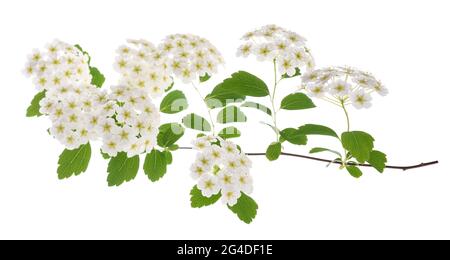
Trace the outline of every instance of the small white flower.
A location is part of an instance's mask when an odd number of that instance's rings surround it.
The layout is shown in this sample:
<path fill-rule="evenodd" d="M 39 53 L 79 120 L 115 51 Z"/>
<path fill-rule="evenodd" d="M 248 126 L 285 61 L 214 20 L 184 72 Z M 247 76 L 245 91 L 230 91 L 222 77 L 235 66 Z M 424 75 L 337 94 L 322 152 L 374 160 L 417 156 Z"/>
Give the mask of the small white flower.
<path fill-rule="evenodd" d="M 204 149 L 205 152 L 207 156 L 211 158 L 215 161 L 220 162 L 225 158 L 225 153 L 223 149 L 221 147 L 217 146 L 214 145 L 209 148 Z"/>
<path fill-rule="evenodd" d="M 38 91 L 43 91 L 41 90 L 47 89 L 49 88 L 49 84 L 50 78 L 49 80 L 49 75 L 45 74 L 41 75 L 40 75 L 34 78 L 33 77 L 33 82 L 35 86 Z"/>
<path fill-rule="evenodd" d="M 103 135 L 113 135 L 117 133 L 118 133 L 119 129 L 114 120 L 115 119 L 108 118 L 104 118 L 106 119 L 102 119 L 98 125 L 97 130 L 97 132 L 101 133 Z"/>
<path fill-rule="evenodd" d="M 186 84 L 190 82 L 195 78 L 195 74 L 193 70 L 190 69 L 192 68 L 186 67 L 185 67 L 180 70 L 179 75 L 184 83 L 186 83 Z"/>
<path fill-rule="evenodd" d="M 199 138 L 192 142 L 194 149 L 198 150 L 199 151 L 204 151 L 206 149 L 211 147 L 211 143 L 205 139 Z"/>
<path fill-rule="evenodd" d="M 203 176 L 207 174 L 208 173 L 203 166 L 197 164 L 193 164 L 191 167 L 191 174 L 192 178 L 197 179 L 198 179 Z"/>
<path fill-rule="evenodd" d="M 110 101 L 108 102 L 102 106 L 100 111 L 103 116 L 108 117 L 113 116 L 118 108 L 117 103 L 112 101 Z"/>
<path fill-rule="evenodd" d="M 39 112 L 42 114 L 47 115 L 52 114 L 56 108 L 56 104 L 55 100 L 48 98 L 44 98 L 39 102 L 40 108 Z"/>
<path fill-rule="evenodd" d="M 111 87 L 111 92 L 112 90 L 111 97 L 109 97 L 113 100 L 116 100 L 120 102 L 125 102 L 129 94 L 129 90 L 127 87 L 121 86 L 113 86 L 115 87 Z"/>
<path fill-rule="evenodd" d="M 240 190 L 247 194 L 251 194 L 253 191 L 253 180 L 251 176 L 249 174 L 245 173 L 239 173 L 237 177 L 237 183 Z"/>
<path fill-rule="evenodd" d="M 157 114 L 158 116 L 158 111 L 157 109 L 152 103 L 148 102 L 143 106 L 142 113 L 144 114 L 152 118 L 154 118 Z"/>
<path fill-rule="evenodd" d="M 272 60 L 275 58 L 276 54 L 274 49 L 272 45 L 270 44 L 263 44 L 257 47 L 256 47 L 254 51 L 256 56 L 259 61 L 263 61 Z"/>
<path fill-rule="evenodd" d="M 235 156 L 230 156 L 224 161 L 224 165 L 227 172 L 234 174 L 241 172 L 245 168 L 241 166 L 241 163 L 239 157 L 238 159 L 238 155 L 233 155 Z"/>
<path fill-rule="evenodd" d="M 118 153 L 120 150 L 120 143 L 116 136 L 117 135 L 105 135 L 103 139 L 103 144 L 101 150 L 105 153 L 112 157 L 115 157 Z"/>
<path fill-rule="evenodd" d="M 98 128 L 101 122 L 102 118 L 101 114 L 97 112 L 93 112 L 89 114 L 86 117 L 85 123 L 86 123 L 88 129 L 96 131 Z"/>
<path fill-rule="evenodd" d="M 79 135 L 80 139 L 80 144 L 87 144 L 88 142 L 96 139 L 97 135 L 93 129 L 89 129 L 85 126 L 84 125 L 80 125 L 80 127 L 76 129 L 76 131 Z"/>
<path fill-rule="evenodd" d="M 295 75 L 296 71 L 296 62 L 295 62 L 293 57 L 291 56 L 282 56 L 277 59 L 278 69 L 282 75 L 286 74 L 291 77 Z"/>
<path fill-rule="evenodd" d="M 221 190 L 222 198 L 223 203 L 228 205 L 229 206 L 234 206 L 238 201 L 241 195 L 241 193 L 237 188 L 232 186 L 227 186 L 229 187 L 225 187 Z"/>
<path fill-rule="evenodd" d="M 78 132 L 72 131 L 67 131 L 63 137 L 62 135 L 62 140 L 61 140 L 63 144 L 67 149 L 72 150 L 78 148 L 81 144 L 81 139 Z"/>
<path fill-rule="evenodd" d="M 354 107 L 358 109 L 364 108 L 368 108 L 371 106 L 371 102 L 372 98 L 371 98 L 370 94 L 369 94 L 362 90 L 358 90 L 353 93 L 351 93 L 350 99 Z"/>
<path fill-rule="evenodd" d="M 65 119 L 67 121 L 68 125 L 71 129 L 77 128 L 82 122 L 82 119 L 80 110 L 71 110 L 66 114 Z"/>
<path fill-rule="evenodd" d="M 247 155 L 243 154 L 241 154 L 238 156 L 238 160 L 240 164 L 240 166 L 245 168 L 248 169 L 252 168 L 252 162 Z"/>
<path fill-rule="evenodd" d="M 94 95 L 93 100 L 93 105 L 97 107 L 97 106 L 101 106 L 107 103 L 108 101 L 108 95 L 106 91 L 100 91 Z"/>
<path fill-rule="evenodd" d="M 65 117 L 67 111 L 64 106 L 60 103 L 59 103 L 55 105 L 54 108 L 49 115 L 50 118 L 53 122 L 58 121 Z M 41 113 L 44 112 L 43 110 Z M 42 106 L 41 107 L 42 109 Z"/>
<path fill-rule="evenodd" d="M 134 138 L 136 138 L 137 134 L 136 129 L 134 129 L 128 126 L 123 126 L 122 129 L 121 127 L 117 133 L 117 137 L 121 145 L 126 147 L 127 146 L 128 146 L 130 142 L 135 141 Z"/>
<path fill-rule="evenodd" d="M 149 152 L 154 149 L 154 148 L 156 144 L 156 136 L 153 132 L 152 134 L 143 134 L 141 138 L 139 139 L 142 139 L 143 147 L 143 148 L 145 152 Z"/>
<path fill-rule="evenodd" d="M 197 186 L 201 191 L 203 196 L 207 197 L 211 197 L 211 196 L 219 193 L 221 188 L 218 181 L 217 177 L 213 176 L 204 176 L 200 178 L 200 179 Z"/>
<path fill-rule="evenodd" d="M 196 164 L 200 165 L 205 168 L 206 171 L 209 171 L 212 167 L 214 163 L 213 159 L 207 153 L 203 153 L 198 155 L 196 160 Z"/>
<path fill-rule="evenodd" d="M 250 43 L 246 43 L 242 45 L 238 48 L 237 55 L 237 57 L 245 57 L 245 58 L 249 56 L 253 51 L 253 45 Z"/>
<path fill-rule="evenodd" d="M 304 84 L 309 83 L 310 83 L 314 82 L 318 80 L 320 76 L 318 72 L 316 71 L 306 72 L 302 77 L 302 81 Z"/>
<path fill-rule="evenodd" d="M 64 136 L 66 136 L 68 131 L 70 130 L 68 126 L 67 127 L 67 122 L 66 122 L 63 120 L 59 120 L 55 122 L 54 122 L 51 128 L 50 127 L 50 132 L 52 136 L 58 139 L 63 139 Z"/>
<path fill-rule="evenodd" d="M 386 96 L 389 92 L 387 88 L 379 82 L 377 81 L 372 87 L 375 91 L 377 93 L 382 96 Z"/>
<path fill-rule="evenodd" d="M 134 125 L 136 122 L 137 118 L 136 113 L 132 106 L 127 104 L 126 105 L 117 109 L 117 114 L 116 118 L 119 123 L 124 123 L 130 125 Z"/>
<path fill-rule="evenodd" d="M 350 84 L 345 82 L 346 81 L 338 80 L 329 84 L 328 88 L 331 94 L 339 97 L 343 97 L 347 95 L 350 91 Z"/>
<path fill-rule="evenodd" d="M 238 151 L 237 145 L 230 141 L 224 141 L 220 143 L 222 144 L 221 145 L 223 150 L 227 157 L 228 156 L 236 156 L 234 155 L 239 154 L 239 149 Z"/>
<path fill-rule="evenodd" d="M 163 93 L 163 88 L 162 88 L 158 85 L 152 85 L 150 88 L 150 95 L 154 98 L 160 97 Z"/>
<path fill-rule="evenodd" d="M 218 180 L 221 186 L 223 187 L 236 185 L 237 183 L 237 181 L 235 176 L 233 173 L 223 170 L 221 170 L 218 174 Z"/>
<path fill-rule="evenodd" d="M 144 140 L 141 138 L 139 138 L 139 139 L 135 137 L 131 139 L 128 145 L 125 149 L 127 152 L 127 156 L 130 158 L 135 157 L 133 156 L 139 155 L 145 152 Z"/>
<path fill-rule="evenodd" d="M 36 70 L 34 64 L 28 63 L 24 69 L 23 68 L 23 73 L 26 77 L 30 77 L 34 75 L 36 71 L 34 70 Z"/>
<path fill-rule="evenodd" d="M 38 49 L 34 49 L 30 55 L 29 54 L 28 59 L 30 64 L 34 64 L 38 63 L 43 60 L 43 55 Z"/>
<path fill-rule="evenodd" d="M 309 55 L 303 48 L 297 48 L 299 49 L 295 49 L 292 51 L 292 55 L 296 62 L 299 64 L 305 63 L 308 59 Z"/>
<path fill-rule="evenodd" d="M 318 98 L 322 97 L 326 94 L 327 90 L 327 88 L 323 85 L 308 85 L 306 88 L 309 94 L 314 97 L 318 97 Z"/>

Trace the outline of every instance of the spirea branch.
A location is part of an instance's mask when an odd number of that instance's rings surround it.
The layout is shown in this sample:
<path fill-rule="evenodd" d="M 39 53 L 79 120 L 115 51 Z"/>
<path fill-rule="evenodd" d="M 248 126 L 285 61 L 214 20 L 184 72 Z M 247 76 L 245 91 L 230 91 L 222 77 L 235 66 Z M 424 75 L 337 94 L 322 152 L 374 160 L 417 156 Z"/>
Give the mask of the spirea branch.
<path fill-rule="evenodd" d="M 440 162 L 436 160 L 437 161 L 433 161 L 411 165 L 404 166 L 390 165 L 386 165 L 385 169 L 390 169 L 401 170 L 405 171 L 420 168 L 426 167 L 438 164 Z M 336 164 L 341 165 L 342 163 L 338 161 L 326 159 L 310 156 L 298 154 L 282 152 L 281 155 L 282 156 L 300 158 L 304 159 L 317 161 L 326 163 L 331 164 Z M 266 153 L 246 153 L 247 156 L 266 156 Z M 348 163 L 352 165 L 363 167 L 373 167 L 372 165 L 368 164 L 354 164 Z M 193 150 L 193 148 L 191 147 L 181 147 L 178 149 L 183 150 Z"/>

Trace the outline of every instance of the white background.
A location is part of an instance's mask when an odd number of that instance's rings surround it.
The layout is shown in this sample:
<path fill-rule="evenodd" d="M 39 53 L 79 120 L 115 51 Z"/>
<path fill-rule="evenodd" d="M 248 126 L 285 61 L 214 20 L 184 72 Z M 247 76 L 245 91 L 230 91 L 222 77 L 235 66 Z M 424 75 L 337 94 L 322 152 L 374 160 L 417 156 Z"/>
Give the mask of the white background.
<path fill-rule="evenodd" d="M 98 1 L 16 1 L 0 1 L 1 126 L 0 132 L 0 238 L 33 239 L 351 239 L 419 239 L 450 238 L 450 211 L 449 130 L 448 121 L 449 101 L 450 37 L 448 31 L 450 7 L 448 1 L 280 1 Z M 259 204 L 258 216 L 251 225 L 244 224 L 220 203 L 208 208 L 190 209 L 188 193 L 194 184 L 187 172 L 195 154 L 181 150 L 175 154 L 175 163 L 162 181 L 152 185 L 141 171 L 137 179 L 118 188 L 108 188 L 106 181 L 107 162 L 95 151 L 88 171 L 80 176 L 63 181 L 57 180 L 56 171 L 58 156 L 63 148 L 46 133 L 49 123 L 45 118 L 25 119 L 25 111 L 35 92 L 31 82 L 21 75 L 26 56 L 33 48 L 40 48 L 55 37 L 71 43 L 79 43 L 92 54 L 94 64 L 107 76 L 106 86 L 114 84 L 117 76 L 112 67 L 115 49 L 128 38 L 145 38 L 156 43 L 169 33 L 193 33 L 207 38 L 221 50 L 227 61 L 226 67 L 201 89 L 205 94 L 217 83 L 234 71 L 242 69 L 252 72 L 272 84 L 271 64 L 258 63 L 253 59 L 239 59 L 234 56 L 242 33 L 269 23 L 274 23 L 299 33 L 307 38 L 319 67 L 331 65 L 350 65 L 373 72 L 390 90 L 390 96 L 375 99 L 370 110 L 350 110 L 353 128 L 370 132 L 376 139 L 376 147 L 388 154 L 391 164 L 407 164 L 440 159 L 440 165 L 407 172 L 388 170 L 382 175 L 371 169 L 365 169 L 363 178 L 356 180 L 334 167 L 326 168 L 322 163 L 289 158 L 270 163 L 263 158 L 254 158 L 255 191 L 252 196 Z M 280 122 L 283 127 L 312 123 L 326 124 L 342 132 L 345 123 L 342 111 L 318 101 L 316 110 L 280 113 Z M 257 123 L 265 116 L 256 112 L 249 114 L 251 123 L 242 128 L 244 137 L 237 140 L 247 152 L 262 151 L 274 139 L 271 130 Z M 295 90 L 298 79 L 282 83 L 283 96 Z M 190 95 L 191 109 L 202 113 L 206 112 L 195 95 Z M 311 138 L 308 148 L 330 142 L 327 138 Z M 307 148 L 286 145 L 287 152 L 307 153 Z M 193 94 L 191 87 L 177 84 L 178 88 Z M 191 135 L 187 135 L 182 143 L 189 144 Z M 177 120 L 177 116 L 167 117 L 167 121 Z"/>

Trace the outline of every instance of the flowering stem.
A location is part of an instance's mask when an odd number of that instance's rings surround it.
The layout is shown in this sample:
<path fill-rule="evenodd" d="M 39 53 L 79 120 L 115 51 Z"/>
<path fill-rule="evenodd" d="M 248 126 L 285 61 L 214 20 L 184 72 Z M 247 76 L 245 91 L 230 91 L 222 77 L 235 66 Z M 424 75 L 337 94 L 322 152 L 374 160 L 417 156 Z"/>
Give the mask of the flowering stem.
<path fill-rule="evenodd" d="M 345 106 L 344 100 L 341 100 L 341 105 L 344 111 L 346 117 L 347 125 L 347 132 L 351 131 L 350 130 L 350 121 L 348 112 Z"/>
<path fill-rule="evenodd" d="M 192 84 L 193 86 L 200 98 L 204 103 L 205 104 L 208 111 L 209 118 L 212 129 L 212 132 L 214 136 L 216 135 L 215 130 L 215 126 L 214 121 L 212 115 L 212 111 L 209 107 L 205 100 L 205 99 L 198 88 L 193 82 Z"/>
<path fill-rule="evenodd" d="M 402 166 L 386 165 L 385 169 L 390 169 L 403 170 L 403 171 L 430 166 L 435 165 L 439 163 L 439 161 L 433 161 L 429 162 L 412 165 L 406 166 Z M 341 165 L 342 163 L 338 161 L 334 160 L 323 159 L 321 158 L 303 155 L 298 154 L 288 153 L 282 152 L 281 155 L 284 156 L 289 157 L 293 157 L 305 159 L 317 161 L 327 163 L 337 164 Z M 351 165 L 363 167 L 373 167 L 372 165 L 368 164 L 361 164 L 349 162 L 348 165 Z M 246 153 L 247 156 L 266 156 L 266 153 Z M 193 150 L 193 148 L 191 147 L 179 147 L 179 150 Z"/>
<path fill-rule="evenodd" d="M 273 122 L 276 132 L 276 142 L 278 142 L 280 138 L 279 133 L 279 131 L 277 125 L 277 110 L 275 104 L 275 100 L 278 82 L 279 82 L 277 76 L 276 59 L 273 60 L 274 68 L 274 86 L 273 91 L 270 95 L 270 98 L 273 112 L 272 115 Z"/>
<path fill-rule="evenodd" d="M 346 118 L 347 126 L 347 132 L 351 131 L 350 130 L 350 121 L 348 112 L 345 106 L 345 100 L 343 99 L 341 99 L 341 105 L 345 114 Z M 344 152 L 341 164 L 342 164 L 342 167 L 346 167 L 347 165 L 347 160 L 349 159 L 347 155 L 347 151 L 344 147 Z"/>

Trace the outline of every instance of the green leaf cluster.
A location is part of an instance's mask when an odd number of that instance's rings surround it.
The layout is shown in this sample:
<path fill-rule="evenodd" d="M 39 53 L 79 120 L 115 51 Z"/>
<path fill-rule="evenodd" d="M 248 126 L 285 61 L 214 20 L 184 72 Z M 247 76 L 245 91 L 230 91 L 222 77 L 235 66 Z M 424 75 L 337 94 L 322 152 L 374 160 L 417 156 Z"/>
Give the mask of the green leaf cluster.
<path fill-rule="evenodd" d="M 337 151 L 336 150 L 322 147 L 316 147 L 310 150 L 310 153 L 315 153 L 328 152 L 338 156 L 338 160 L 343 163 L 344 168 L 349 172 L 351 176 L 358 178 L 362 176 L 362 171 L 359 169 L 358 164 L 368 163 L 381 173 L 383 172 L 386 166 L 387 159 L 385 154 L 374 149 L 374 143 L 375 139 L 368 133 L 361 131 L 351 131 L 342 133 L 340 137 L 335 131 L 328 127 L 320 125 L 308 124 L 298 128 L 299 132 L 307 136 L 317 135 L 328 136 L 335 138 L 339 141 L 347 153 L 348 154 L 342 154 Z M 355 162 L 351 159 L 357 160 Z"/>

